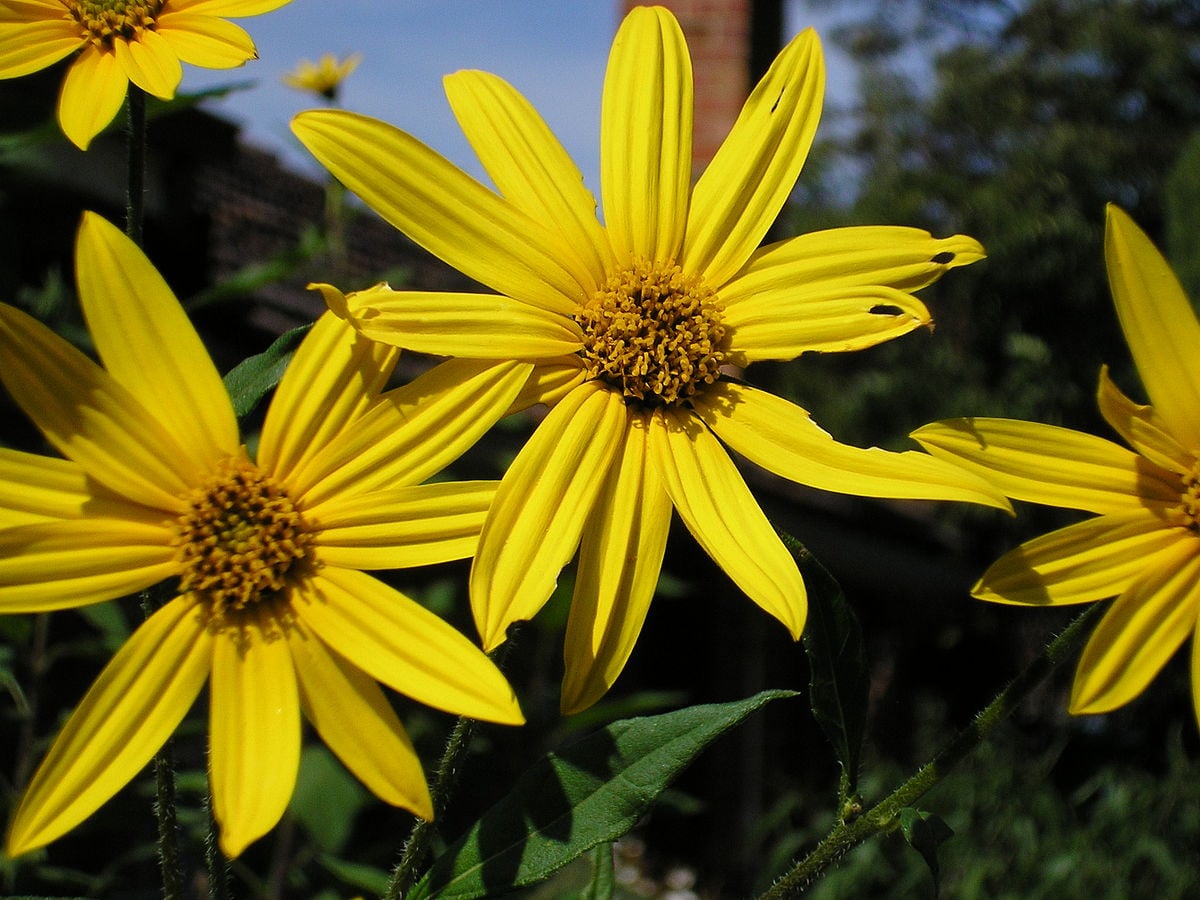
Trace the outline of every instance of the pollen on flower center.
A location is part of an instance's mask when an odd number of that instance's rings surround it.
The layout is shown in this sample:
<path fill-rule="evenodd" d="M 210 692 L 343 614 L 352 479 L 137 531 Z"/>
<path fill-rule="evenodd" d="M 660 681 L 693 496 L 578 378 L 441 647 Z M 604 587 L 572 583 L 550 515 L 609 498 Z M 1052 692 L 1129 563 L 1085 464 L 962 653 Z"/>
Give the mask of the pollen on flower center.
<path fill-rule="evenodd" d="M 721 322 L 722 308 L 715 293 L 697 277 L 685 274 L 678 265 L 637 260 L 630 266 L 612 274 L 590 300 L 582 304 L 574 317 L 584 332 L 582 354 L 591 375 L 621 390 L 624 396 L 654 406 L 679 404 L 719 377 L 719 369 L 728 354 L 722 348 L 725 329 Z"/>
<path fill-rule="evenodd" d="M 136 40 L 144 29 L 153 30 L 158 16 L 166 0 L 65 0 L 71 16 L 80 24 L 84 35 L 92 44 L 110 50 L 115 39 Z"/>
<path fill-rule="evenodd" d="M 243 458 L 226 461 L 209 481 L 192 492 L 188 499 L 188 509 L 174 522 L 176 557 L 180 567 L 180 593 L 191 593 L 208 602 L 211 614 L 218 620 L 228 612 L 237 611 L 271 597 L 286 586 L 288 576 L 305 563 L 312 537 L 302 516 L 282 486 Z"/>
<path fill-rule="evenodd" d="M 1176 508 L 1180 525 L 1194 532 L 1200 532 L 1200 459 L 1191 470 L 1182 476 L 1181 505 Z"/>

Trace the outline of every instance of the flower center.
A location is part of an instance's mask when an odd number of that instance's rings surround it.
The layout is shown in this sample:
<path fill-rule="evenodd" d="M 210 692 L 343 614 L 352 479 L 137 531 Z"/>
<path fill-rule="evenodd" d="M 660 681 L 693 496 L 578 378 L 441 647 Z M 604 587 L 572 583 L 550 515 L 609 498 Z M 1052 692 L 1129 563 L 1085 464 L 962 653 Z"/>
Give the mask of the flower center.
<path fill-rule="evenodd" d="M 1200 532 L 1200 459 L 1191 470 L 1182 476 L 1182 482 L 1181 505 L 1176 508 L 1180 525 L 1194 532 Z"/>
<path fill-rule="evenodd" d="M 111 49 L 115 39 L 136 40 L 144 29 L 154 30 L 156 18 L 167 0 L 66 0 L 67 7 L 71 15 L 80 25 L 86 38 L 94 45 L 103 49 Z"/>
<path fill-rule="evenodd" d="M 631 266 L 613 273 L 591 299 L 581 305 L 574 318 L 584 331 L 582 356 L 588 365 L 589 375 L 622 390 L 623 395 L 653 406 L 677 405 L 719 377 L 719 369 L 727 355 L 721 347 L 725 332 L 718 298 L 698 277 L 686 275 L 678 265 L 635 260 Z"/>
<path fill-rule="evenodd" d="M 303 518 L 282 486 L 244 459 L 231 459 L 222 464 L 215 475 L 187 498 L 189 508 L 175 521 L 173 542 L 180 567 L 180 593 L 192 593 L 207 601 L 214 619 L 268 599 L 287 585 L 287 578 L 307 557 L 312 537 Z"/>

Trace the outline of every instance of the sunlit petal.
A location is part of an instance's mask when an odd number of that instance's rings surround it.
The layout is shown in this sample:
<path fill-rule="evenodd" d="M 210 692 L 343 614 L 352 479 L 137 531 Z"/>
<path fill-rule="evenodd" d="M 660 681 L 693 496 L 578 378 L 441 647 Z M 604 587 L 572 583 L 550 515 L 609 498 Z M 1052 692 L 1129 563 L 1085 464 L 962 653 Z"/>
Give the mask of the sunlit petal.
<path fill-rule="evenodd" d="M 145 29 L 133 40 L 116 39 L 113 43 L 113 49 L 117 60 L 129 80 L 152 96 L 162 99 L 172 99 L 182 78 L 182 68 L 178 57 L 167 40 L 155 30 Z"/>
<path fill-rule="evenodd" d="M 289 474 L 289 482 L 308 509 L 319 515 L 320 504 L 329 499 L 418 483 L 441 470 L 468 449 L 509 409 L 532 368 L 532 364 L 508 361 L 449 360 L 402 387 L 388 392 L 332 446 L 308 460 L 302 469 Z"/>
<path fill-rule="evenodd" d="M 103 365 L 176 439 L 190 466 L 202 468 L 237 453 L 240 443 L 237 422 L 220 375 L 187 316 L 164 280 L 139 248 L 115 226 L 93 213 L 85 213 L 78 234 L 75 259 L 80 301 L 88 327 Z"/>
<path fill-rule="evenodd" d="M 559 573 L 576 551 L 584 524 L 594 504 L 625 433 L 627 412 L 619 395 L 591 381 L 577 388 L 552 409 L 519 453 L 502 480 L 485 524 L 471 574 L 471 604 L 484 647 L 489 650 L 504 642 L 508 626 L 517 621 L 531 619 L 551 595 Z"/>
<path fill-rule="evenodd" d="M 973 418 L 948 420 L 925 425 L 910 436 L 934 456 L 956 463 L 990 481 L 1008 497 L 1044 504 L 1099 513 L 1127 511 L 1143 507 L 1143 501 L 1178 502 L 1180 488 L 1178 478 L 1113 442 L 1062 427 L 1004 419 Z"/>
<path fill-rule="evenodd" d="M 476 280 L 499 292 L 542 308 L 571 315 L 585 290 L 554 251 L 559 242 L 554 232 L 462 172 L 451 163 L 409 135 L 382 122 L 340 110 L 312 110 L 296 116 L 291 126 L 299 139 L 326 168 L 384 218 L 430 252 Z"/>
<path fill-rule="evenodd" d="M 210 668 L 212 637 L 192 605 L 177 598 L 156 613 L 134 632 L 102 672 L 61 731 L 29 785 L 9 829 L 6 851 L 11 855 L 21 854 L 50 842 L 84 820 L 141 771 L 183 719 L 203 685 Z"/>
<path fill-rule="evenodd" d="M 1136 404 L 1119 390 L 1109 377 L 1108 366 L 1103 366 L 1101 373 L 1098 394 L 1098 405 L 1106 421 L 1138 452 L 1157 465 L 1180 474 L 1188 472 L 1195 463 L 1195 455 L 1181 446 L 1151 406 Z"/>
<path fill-rule="evenodd" d="M 892 452 L 877 448 L 863 449 L 838 443 L 815 423 L 804 409 L 769 393 L 744 385 L 723 381 L 692 401 L 697 415 L 733 450 L 755 463 L 785 478 L 820 489 L 864 496 L 915 499 L 960 500 L 1009 509 L 1002 494 L 985 481 L 959 467 L 916 451 Z"/>
<path fill-rule="evenodd" d="M 398 358 L 398 350 L 377 344 L 359 335 L 346 323 L 331 313 L 321 316 L 303 340 L 287 368 L 273 397 L 264 422 L 257 456 L 260 465 L 278 477 L 285 477 L 306 460 L 335 443 L 335 439 L 376 401 Z"/>
<path fill-rule="evenodd" d="M 103 518 L 98 516 L 39 523 L 0 530 L 0 609 L 1 613 L 37 612 L 81 606 L 125 596 L 169 578 L 178 572 L 171 532 L 158 513 L 128 505 L 129 518 Z"/>
<path fill-rule="evenodd" d="M 666 490 L 688 529 L 701 546 L 751 600 L 786 626 L 794 639 L 801 637 L 807 613 L 807 593 L 796 564 L 761 510 L 724 449 L 698 418 L 684 411 L 656 411 L 650 427 L 649 445 L 653 461 L 662 475 Z"/>
<path fill-rule="evenodd" d="M 621 672 L 637 640 L 657 584 L 670 524 L 672 505 L 655 467 L 650 464 L 646 447 L 650 415 L 631 416 L 618 460 L 610 467 L 595 506 L 583 532 L 578 569 L 565 638 L 565 673 L 560 704 L 563 715 L 570 715 L 588 708 L 606 693 Z"/>
<path fill-rule="evenodd" d="M 681 264 L 689 271 L 703 273 L 709 285 L 717 290 L 741 268 L 765 236 L 793 188 L 811 145 L 820 115 L 825 85 L 825 71 L 820 42 L 811 28 L 796 36 L 778 55 L 745 104 L 732 129 L 693 191 Z"/>
<path fill-rule="evenodd" d="M 273 11 L 291 2 L 291 0 L 171 0 L 170 6 L 174 10 L 185 10 L 192 13 L 233 18 L 254 16 Z"/>
<path fill-rule="evenodd" d="M 90 515 L 111 518 L 123 518 L 133 514 L 130 504 L 89 479 L 81 468 L 70 461 L 0 447 L 0 528 L 64 519 L 75 519 Z"/>
<path fill-rule="evenodd" d="M 304 589 L 295 606 L 298 616 L 323 642 L 377 680 L 426 705 L 452 713 L 505 724 L 520 724 L 524 721 L 511 688 L 492 662 L 460 632 L 404 595 L 361 572 L 326 566 Z"/>
<path fill-rule="evenodd" d="M 209 15 L 201 15 L 190 12 L 172 12 L 169 7 L 159 18 L 160 33 L 178 59 L 189 64 L 212 69 L 225 69 L 238 67 L 257 56 L 253 42 L 245 30 L 234 24 Z"/>
<path fill-rule="evenodd" d="M 1149 568 L 1174 555 L 1176 547 L 1183 538 L 1182 530 L 1166 526 L 1161 516 L 1150 510 L 1143 509 L 1116 513 L 1090 519 L 1036 538 L 1007 553 L 989 567 L 971 593 L 977 598 L 1002 603 L 1042 605 L 1060 605 L 1095 601 L 1110 598 L 1122 592 Z"/>
<path fill-rule="evenodd" d="M 0 36 L 0 77 L 11 78 L 27 75 L 51 65 L 80 47 L 84 41 L 75 23 L 66 18 L 54 21 L 39 20 L 15 27 L 8 23 L 13 20 L 7 18 L 0 19 L 6 26 L 4 34 Z"/>
<path fill-rule="evenodd" d="M 606 228 L 619 262 L 627 265 L 634 257 L 653 262 L 675 261 L 679 257 L 687 215 L 692 157 L 693 84 L 691 62 L 682 31 L 674 16 L 663 8 L 634 7 L 624 19 L 612 44 L 604 85 L 601 115 L 601 187 Z"/>
<path fill-rule="evenodd" d="M 474 554 L 484 520 L 499 482 L 436 483 L 330 499 L 310 515 L 319 531 L 317 542 L 319 557 L 323 563 L 343 568 L 368 569 L 408 568 L 467 558 Z"/>
<path fill-rule="evenodd" d="M 86 150 L 92 140 L 110 124 L 121 108 L 127 92 L 129 81 L 115 54 L 101 51 L 88 43 L 67 70 L 60 92 L 57 110 L 59 124 L 67 138 L 80 149 Z"/>
<path fill-rule="evenodd" d="M 538 361 L 521 391 L 515 399 L 508 412 L 517 412 L 538 404 L 555 405 L 587 378 L 587 371 L 580 357 L 576 355 L 571 355 L 552 360 Z"/>
<path fill-rule="evenodd" d="M 299 622 L 286 631 L 295 667 L 303 711 L 323 740 L 345 765 L 375 795 L 386 802 L 405 808 L 429 821 L 434 813 L 422 765 L 406 732 L 378 685 L 347 660 L 329 649 Z"/>
<path fill-rule="evenodd" d="M 347 311 L 357 329 L 371 339 L 418 352 L 480 359 L 545 358 L 572 353 L 581 347 L 582 331 L 571 318 L 496 294 L 452 293 L 394 291 L 383 285 L 347 296 Z M 327 286 L 317 285 L 328 298 Z"/>
<path fill-rule="evenodd" d="M 158 420 L 148 413 L 120 383 L 45 326 L 15 308 L 0 304 L 0 355 L 4 360 L 0 378 L 15 400 L 54 446 L 99 482 L 131 500 L 165 510 L 181 511 L 183 496 L 195 474 L 184 451 Z"/>
<path fill-rule="evenodd" d="M 596 200 L 585 185 L 579 169 L 530 103 L 503 79 L 484 71 L 460 71 L 446 77 L 443 83 L 453 112 L 486 171 L 500 193 L 535 219 L 551 225 L 561 236 L 564 251 L 579 260 L 574 268 L 585 292 L 594 291 L 603 272 L 610 266 L 611 253 L 604 231 L 596 217 Z"/>
<path fill-rule="evenodd" d="M 286 636 L 287 623 L 274 621 L 267 612 L 259 616 L 244 612 L 235 623 L 228 623 L 214 644 L 210 693 L 209 737 L 209 772 L 214 816 L 220 827 L 220 847 L 227 857 L 233 858 L 277 824 L 291 798 L 299 766 L 301 737 L 300 716 L 295 670 Z"/>
<path fill-rule="evenodd" d="M 1192 537 L 1177 543 L 1172 552 L 1163 555 L 1146 566 L 1141 577 L 1125 590 L 1106 613 L 1092 634 L 1079 661 L 1073 686 L 1070 709 L 1075 714 L 1099 713 L 1113 710 L 1127 703 L 1142 692 L 1186 639 L 1194 633 L 1200 608 L 1200 540 Z"/>
<path fill-rule="evenodd" d="M 1196 367 L 1195 348 L 1200 345 L 1200 326 L 1193 308 L 1169 265 L 1142 230 L 1121 210 L 1110 204 L 1107 209 L 1105 252 L 1109 280 L 1121 325 L 1152 406 L 1175 438 L 1185 446 L 1200 447 L 1200 367 Z"/>

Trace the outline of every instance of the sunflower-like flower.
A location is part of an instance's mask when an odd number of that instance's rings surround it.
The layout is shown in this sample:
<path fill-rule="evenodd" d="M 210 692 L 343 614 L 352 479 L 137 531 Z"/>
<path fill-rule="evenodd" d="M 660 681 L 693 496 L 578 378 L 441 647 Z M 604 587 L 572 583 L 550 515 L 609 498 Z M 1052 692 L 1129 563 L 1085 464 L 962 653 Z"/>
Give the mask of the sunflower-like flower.
<path fill-rule="evenodd" d="M 529 371 L 432 372 L 407 387 L 380 395 L 397 352 L 365 339 L 331 313 L 320 319 L 295 354 L 266 415 L 255 461 L 246 452 L 224 384 L 177 301 L 141 251 L 107 221 L 87 213 L 75 248 L 79 296 L 103 368 L 22 312 L 0 304 L 0 376 L 12 396 L 66 460 L 0 448 L 0 612 L 42 612 L 110 600 L 170 579 L 174 596 L 141 625 L 108 664 L 63 728 L 29 785 L 7 833 L 11 856 L 50 842 L 86 818 L 140 771 L 181 721 L 207 681 L 209 688 L 210 781 L 223 852 L 233 857 L 276 824 L 292 794 L 301 748 L 301 711 L 335 755 L 379 798 L 429 819 L 433 813 L 421 763 L 377 680 L 433 708 L 512 725 L 523 720 L 512 690 L 491 661 L 463 635 L 408 597 L 359 570 L 421 565 L 470 556 L 496 485 L 491 482 L 419 484 L 466 449 L 491 422 L 479 412 L 515 398 Z"/>
<path fill-rule="evenodd" d="M 181 62 L 212 69 L 235 68 L 258 56 L 249 34 L 226 18 L 248 17 L 275 10 L 291 0 L 4 0 L 0 5 L 0 78 L 18 77 L 46 68 L 76 51 L 80 52 L 67 71 L 58 102 L 58 119 L 65 136 L 83 150 L 109 124 L 120 109 L 130 82 L 155 97 L 171 100 L 182 78 Z"/>
<path fill-rule="evenodd" d="M 325 53 L 316 64 L 306 59 L 299 62 L 294 70 L 284 75 L 283 80 L 287 85 L 296 89 L 311 92 L 331 101 L 336 100 L 341 83 L 356 69 L 361 61 L 361 54 L 353 54 L 340 61 L 331 53 Z"/>
<path fill-rule="evenodd" d="M 1133 449 L 1064 427 L 1002 419 L 956 419 L 924 426 L 912 435 L 931 453 L 990 479 L 1011 498 L 1093 513 L 1097 516 L 1029 541 L 995 561 L 972 590 L 975 597 L 995 602 L 1036 606 L 1085 603 L 1117 597 L 1090 637 L 1077 666 L 1069 708 L 1074 714 L 1107 713 L 1138 696 L 1200 623 L 1200 361 L 1200 323 L 1172 270 L 1148 238 L 1122 210 L 1108 206 L 1105 245 L 1108 276 L 1119 320 L 1151 405 L 1136 404 L 1114 385 L 1105 366 L 1099 375 L 1098 404 L 1103 417 Z M 1200 648 L 1192 641 L 1193 703 L 1200 722 Z"/>
<path fill-rule="evenodd" d="M 325 285 L 326 301 L 369 337 L 449 357 L 536 362 L 527 395 L 553 405 L 501 481 L 470 576 L 472 607 L 486 649 L 502 643 L 509 623 L 531 618 L 549 598 L 561 570 L 581 548 L 565 646 L 564 712 L 581 711 L 604 694 L 622 669 L 640 632 L 661 567 L 673 507 L 700 544 L 750 598 L 799 637 L 807 614 L 806 592 L 798 569 L 721 444 L 782 477 L 827 490 L 882 497 L 954 499 L 1005 505 L 986 483 L 917 451 L 898 453 L 840 445 L 794 405 L 724 374 L 726 367 L 795 357 L 804 351 L 846 351 L 872 346 L 931 322 L 927 308 L 910 293 L 983 254 L 977 242 L 962 235 L 940 240 L 914 228 L 864 227 L 813 233 L 757 249 L 792 190 L 817 126 L 824 82 L 820 43 L 808 30 L 785 47 L 748 100 L 726 141 L 693 189 L 690 185 L 693 104 L 691 63 L 680 25 L 664 8 L 636 8 L 625 18 L 611 50 L 602 102 L 601 188 L 604 225 L 578 170 L 532 106 L 502 79 L 479 71 L 456 72 L 444 82 L 454 113 L 499 193 L 487 189 L 415 139 L 389 125 L 343 111 L 309 111 L 294 119 L 294 131 L 320 162 L 385 218 L 429 250 L 499 294 L 394 292 L 382 287 L 346 297 Z"/>

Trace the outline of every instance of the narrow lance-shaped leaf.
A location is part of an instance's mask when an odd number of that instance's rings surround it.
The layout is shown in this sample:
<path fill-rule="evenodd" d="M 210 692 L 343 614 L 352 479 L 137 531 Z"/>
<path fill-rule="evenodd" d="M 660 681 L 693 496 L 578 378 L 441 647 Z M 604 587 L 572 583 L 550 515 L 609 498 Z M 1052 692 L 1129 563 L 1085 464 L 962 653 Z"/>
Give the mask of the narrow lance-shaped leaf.
<path fill-rule="evenodd" d="M 277 386 L 298 345 L 312 325 L 304 325 L 289 331 L 280 336 L 263 352 L 245 359 L 225 375 L 224 382 L 233 404 L 236 415 L 242 417 L 252 412 L 266 393 Z"/>
<path fill-rule="evenodd" d="M 789 691 L 765 691 L 743 701 L 691 707 L 662 715 L 619 721 L 537 762 L 519 778 L 513 790 L 488 811 L 464 836 L 450 846 L 408 896 L 408 900 L 435 896 L 460 900 L 488 896 L 506 889 L 534 884 L 598 845 L 611 842 L 631 829 L 665 787 L 710 743 L 770 700 L 796 695 Z"/>
<path fill-rule="evenodd" d="M 612 900 L 615 887 L 615 876 L 613 854 L 613 845 L 605 843 L 594 848 L 591 854 L 593 867 L 591 882 L 580 892 L 579 900 Z"/>
<path fill-rule="evenodd" d="M 830 574 L 805 547 L 789 535 L 782 535 L 784 542 L 796 560 L 808 588 L 809 610 L 803 640 L 811 671 L 810 701 L 816 720 L 832 744 L 842 769 L 839 791 L 843 817 L 849 813 L 847 805 L 856 795 L 862 743 L 865 733 L 869 680 L 860 626 L 840 587 Z"/>
<path fill-rule="evenodd" d="M 910 807 L 902 809 L 899 816 L 901 832 L 906 840 L 924 859 L 930 870 L 933 880 L 933 897 L 937 900 L 939 892 L 940 875 L 938 857 L 938 848 L 955 833 L 939 816 Z"/>

